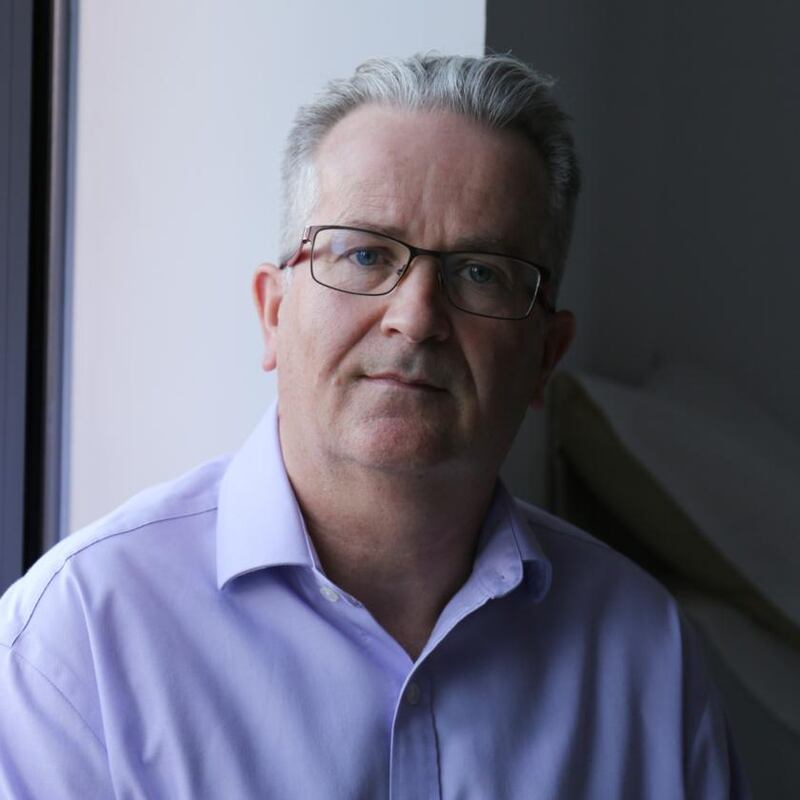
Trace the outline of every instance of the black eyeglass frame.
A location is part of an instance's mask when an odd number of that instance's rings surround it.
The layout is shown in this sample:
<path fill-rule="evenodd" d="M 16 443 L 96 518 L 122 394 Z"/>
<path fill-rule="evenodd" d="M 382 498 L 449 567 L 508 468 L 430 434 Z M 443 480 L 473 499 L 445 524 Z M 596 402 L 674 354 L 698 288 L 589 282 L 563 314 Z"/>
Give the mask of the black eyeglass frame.
<path fill-rule="evenodd" d="M 523 317 L 499 317 L 469 310 L 457 305 L 450 296 L 449 292 L 444 292 L 451 305 L 466 313 L 487 318 L 514 321 L 522 320 L 529 317 L 538 301 L 547 312 L 554 313 L 556 309 L 545 296 L 542 288 L 551 281 L 552 274 L 549 269 L 529 260 L 502 253 L 479 251 L 448 251 L 432 250 L 413 246 L 397 238 L 379 231 L 344 225 L 320 225 L 305 227 L 298 248 L 291 257 L 279 264 L 279 270 L 295 266 L 300 260 L 304 245 L 311 244 L 311 251 L 309 255 L 312 279 L 320 285 L 335 291 L 361 296 L 384 296 L 394 291 L 408 272 L 412 261 L 419 256 L 433 256 L 441 263 L 449 257 L 465 254 L 493 256 L 512 259 L 538 271 L 539 279 L 535 295 Z M 314 241 L 318 233 L 325 230 L 348 230 L 381 236 L 406 248 L 410 254 L 396 283 L 388 290 L 376 293 L 356 292 L 331 286 L 319 280 L 313 272 L 313 249 Z M 441 267 L 438 272 L 440 283 L 445 282 Z"/>

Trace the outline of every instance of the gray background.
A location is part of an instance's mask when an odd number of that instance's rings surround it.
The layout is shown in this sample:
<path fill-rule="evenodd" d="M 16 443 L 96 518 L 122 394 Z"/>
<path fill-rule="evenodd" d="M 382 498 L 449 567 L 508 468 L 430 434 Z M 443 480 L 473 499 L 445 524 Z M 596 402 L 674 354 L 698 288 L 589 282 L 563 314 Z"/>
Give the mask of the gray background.
<path fill-rule="evenodd" d="M 800 111 L 799 4 L 777 0 L 757 4 L 653 0 L 540 0 L 536 3 L 494 0 L 487 4 L 487 49 L 500 52 L 510 51 L 559 79 L 558 94 L 575 121 L 577 141 L 584 168 L 584 186 L 562 302 L 578 315 L 578 337 L 567 364 L 625 382 L 641 382 L 652 365 L 663 359 L 694 362 L 730 382 L 784 426 L 790 435 L 800 438 L 800 370 L 798 366 L 798 198 L 800 194 Z M 542 471 L 541 430 L 531 419 L 507 466 L 506 475 L 517 491 L 541 501 Z M 539 478 L 531 483 L 531 463 Z"/>

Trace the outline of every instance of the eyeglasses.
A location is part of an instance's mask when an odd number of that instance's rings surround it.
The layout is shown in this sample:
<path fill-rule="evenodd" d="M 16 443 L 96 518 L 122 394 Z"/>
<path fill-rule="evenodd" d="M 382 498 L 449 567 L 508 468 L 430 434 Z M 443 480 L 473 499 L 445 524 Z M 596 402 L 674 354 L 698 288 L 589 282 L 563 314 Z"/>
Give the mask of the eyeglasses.
<path fill-rule="evenodd" d="M 280 265 L 281 269 L 294 266 L 299 262 L 304 244 L 311 244 L 310 268 L 313 279 L 325 287 L 350 294 L 373 296 L 386 295 L 396 287 L 408 271 L 412 261 L 419 256 L 433 256 L 440 262 L 439 280 L 450 303 L 457 308 L 468 313 L 497 319 L 518 320 L 529 316 L 540 293 L 540 286 L 550 280 L 550 271 L 534 263 L 502 254 L 474 252 L 447 252 L 417 248 L 390 236 L 373 231 L 345 226 L 309 226 L 304 230 L 300 246 L 293 256 Z M 551 304 L 539 298 L 548 311 L 555 311 Z"/>

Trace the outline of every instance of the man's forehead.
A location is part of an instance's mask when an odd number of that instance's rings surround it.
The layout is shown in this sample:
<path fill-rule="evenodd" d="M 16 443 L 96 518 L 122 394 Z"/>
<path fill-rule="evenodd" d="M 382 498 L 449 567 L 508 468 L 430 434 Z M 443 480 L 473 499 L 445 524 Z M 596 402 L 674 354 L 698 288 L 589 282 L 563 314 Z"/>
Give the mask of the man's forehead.
<path fill-rule="evenodd" d="M 530 170 L 534 174 L 543 171 L 543 163 L 535 147 L 520 131 L 492 128 L 452 111 L 428 110 L 412 110 L 370 105 L 352 111 L 333 126 L 320 143 L 316 160 L 330 170 L 342 172 L 356 163 L 362 165 L 380 166 L 385 170 L 396 170 L 401 175 L 420 167 L 426 172 L 441 169 L 444 177 L 448 175 L 446 167 L 457 166 L 467 148 L 471 154 L 480 153 L 479 162 L 470 164 L 469 174 L 485 165 L 493 170 L 511 168 L 517 173 Z"/>
<path fill-rule="evenodd" d="M 446 234 L 446 240 L 426 241 L 415 240 L 420 226 L 415 224 L 419 216 L 418 206 L 407 200 L 409 192 L 400 192 L 386 182 L 379 179 L 375 181 L 352 183 L 346 188 L 340 185 L 332 192 L 332 184 L 323 182 L 319 199 L 314 215 L 313 224 L 331 224 L 378 231 L 418 246 L 440 247 L 450 250 L 473 250 L 487 252 L 504 252 L 518 243 L 520 227 L 531 225 L 529 215 L 524 215 L 518 206 L 508 207 L 494 213 L 488 212 L 488 204 L 481 203 L 479 197 L 473 197 L 472 210 L 468 210 L 463 202 L 448 208 L 439 207 L 436 216 L 439 226 L 426 226 Z M 430 224 L 432 215 L 426 215 L 426 221 Z"/>
<path fill-rule="evenodd" d="M 360 109 L 341 121 L 322 142 L 315 160 L 319 182 L 319 195 L 314 224 L 341 224 L 378 229 L 402 239 L 411 236 L 415 218 L 424 213 L 429 228 L 438 228 L 432 235 L 447 232 L 447 248 L 497 250 L 507 247 L 520 225 L 529 226 L 542 208 L 543 168 L 530 143 L 514 132 L 490 130 L 468 119 L 450 113 L 412 112 L 371 107 Z"/>

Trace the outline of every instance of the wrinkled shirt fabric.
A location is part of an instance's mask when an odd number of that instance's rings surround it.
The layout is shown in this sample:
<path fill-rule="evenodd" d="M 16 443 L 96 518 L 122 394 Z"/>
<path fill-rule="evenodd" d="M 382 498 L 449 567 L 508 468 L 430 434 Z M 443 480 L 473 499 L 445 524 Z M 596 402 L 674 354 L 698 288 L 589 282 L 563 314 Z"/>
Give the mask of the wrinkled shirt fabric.
<path fill-rule="evenodd" d="M 177 480 L 149 490 L 49 550 L 0 600 L 0 797 L 21 800 L 123 799 L 176 800 L 271 798 L 313 800 L 582 798 L 648 800 L 739 798 L 747 795 L 718 700 L 692 636 L 671 597 L 655 581 L 623 557 L 576 528 L 512 497 L 499 484 L 481 532 L 472 574 L 443 610 L 422 654 L 414 662 L 358 601 L 326 578 L 283 467 L 274 405 L 239 452 L 199 467 Z"/>

